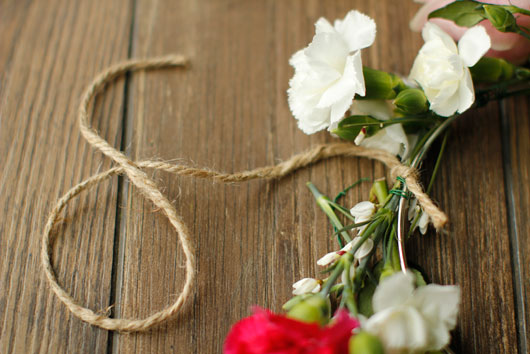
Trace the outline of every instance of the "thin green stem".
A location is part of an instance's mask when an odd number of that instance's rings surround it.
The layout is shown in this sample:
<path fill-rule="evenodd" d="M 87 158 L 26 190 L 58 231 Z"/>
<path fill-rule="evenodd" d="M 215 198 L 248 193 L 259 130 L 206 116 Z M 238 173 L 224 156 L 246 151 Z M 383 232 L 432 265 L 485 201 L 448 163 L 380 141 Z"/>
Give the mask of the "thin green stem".
<path fill-rule="evenodd" d="M 346 196 L 346 194 L 348 191 L 364 182 L 370 181 L 370 178 L 361 178 L 355 182 L 351 185 L 346 188 L 337 195 L 333 200 L 334 203 L 338 203 L 338 200 L 342 197 Z"/>
<path fill-rule="evenodd" d="M 344 227 L 340 221 L 337 216 L 333 211 L 331 205 L 333 202 L 326 196 L 319 192 L 317 188 L 310 182 L 306 184 L 313 194 L 315 198 L 317 203 L 320 207 L 325 213 L 328 217 L 334 227 L 338 229 L 343 229 Z M 351 242 L 351 238 L 349 234 L 345 231 L 340 234 L 347 242 Z M 343 247 L 343 243 L 341 239 L 337 236 L 339 244 Z"/>
<path fill-rule="evenodd" d="M 434 181 L 437 175 L 442 159 L 442 157 L 444 153 L 446 147 L 449 134 L 449 130 L 447 130 L 443 138 L 438 156 L 431 176 L 429 184 L 426 191 L 427 194 L 430 194 L 432 188 L 434 184 Z"/>
<path fill-rule="evenodd" d="M 323 285 L 322 290 L 319 292 L 323 295 L 326 296 L 329 294 L 330 290 L 336 281 L 340 276 L 342 273 L 344 269 L 344 265 L 339 261 L 340 262 L 329 277 L 328 278 Z"/>
<path fill-rule="evenodd" d="M 392 125 L 397 124 L 416 123 L 424 125 L 432 125 L 432 119 L 427 119 L 426 115 L 422 115 L 417 118 L 406 117 L 392 118 L 388 120 L 375 122 L 371 122 L 353 123 L 345 124 L 340 128 L 347 129 L 345 128 L 360 127 L 373 126 L 377 126 L 381 128 Z M 432 116 L 428 118 L 435 118 L 435 116 Z"/>
<path fill-rule="evenodd" d="M 525 15 L 530 16 L 530 10 L 525 9 L 514 5 L 504 5 L 503 7 L 507 9 L 509 11 L 513 13 L 519 13 Z"/>
<path fill-rule="evenodd" d="M 524 37 L 528 40 L 530 40 L 530 34 L 526 33 L 526 32 L 519 28 L 517 28 L 517 32 L 516 33 Z"/>

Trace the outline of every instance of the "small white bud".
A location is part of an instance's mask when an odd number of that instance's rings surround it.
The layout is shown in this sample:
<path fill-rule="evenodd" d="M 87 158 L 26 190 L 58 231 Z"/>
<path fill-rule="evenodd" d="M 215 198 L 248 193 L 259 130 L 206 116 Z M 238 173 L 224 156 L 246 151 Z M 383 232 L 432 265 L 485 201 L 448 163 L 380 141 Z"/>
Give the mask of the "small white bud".
<path fill-rule="evenodd" d="M 316 293 L 321 290 L 320 289 L 320 284 L 317 279 L 311 278 L 304 278 L 300 280 L 293 284 L 293 292 L 292 290 L 293 295 L 300 295 L 308 293 Z"/>
<path fill-rule="evenodd" d="M 330 252 L 325 255 L 318 260 L 317 263 L 320 266 L 326 266 L 336 261 L 341 256 L 336 252 Z"/>

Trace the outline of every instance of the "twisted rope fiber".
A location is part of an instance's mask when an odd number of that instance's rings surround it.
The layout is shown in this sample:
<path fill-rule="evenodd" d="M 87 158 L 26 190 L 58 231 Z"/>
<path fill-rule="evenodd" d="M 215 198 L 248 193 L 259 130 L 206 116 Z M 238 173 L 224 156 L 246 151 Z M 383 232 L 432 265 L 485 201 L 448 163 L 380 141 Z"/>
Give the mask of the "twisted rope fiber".
<path fill-rule="evenodd" d="M 79 109 L 78 119 L 81 132 L 89 144 L 114 161 L 117 165 L 104 172 L 92 176 L 73 187 L 57 201 L 46 223 L 42 241 L 41 257 L 44 271 L 52 290 L 74 315 L 86 322 L 105 329 L 127 332 L 145 331 L 169 319 L 176 314 L 191 295 L 195 274 L 195 261 L 194 252 L 187 227 L 170 202 L 161 192 L 157 184 L 141 169 L 157 169 L 180 175 L 213 180 L 218 182 L 229 183 L 247 181 L 253 179 L 276 179 L 285 176 L 298 169 L 305 167 L 323 159 L 339 156 L 364 157 L 380 161 L 389 168 L 392 177 L 402 176 L 406 181 L 408 188 L 416 197 L 419 203 L 431 218 L 435 227 L 440 229 L 447 221 L 446 215 L 436 207 L 418 183 L 418 175 L 415 169 L 402 165 L 396 157 L 384 151 L 364 148 L 347 143 L 338 143 L 317 145 L 305 152 L 293 156 L 287 160 L 276 165 L 257 168 L 253 170 L 234 173 L 223 173 L 204 168 L 197 168 L 182 164 L 172 164 L 151 160 L 136 162 L 132 161 L 120 151 L 116 150 L 91 127 L 88 110 L 96 95 L 102 91 L 105 85 L 126 72 L 171 67 L 184 67 L 187 62 L 183 56 L 172 55 L 163 57 L 147 59 L 129 60 L 110 67 L 96 77 L 83 94 Z M 185 265 L 186 273 L 185 281 L 177 300 L 170 306 L 143 319 L 114 319 L 95 312 L 79 304 L 59 285 L 51 261 L 53 244 L 55 236 L 52 231 L 67 203 L 82 192 L 89 189 L 110 177 L 119 174 L 126 175 L 134 186 L 160 210 L 162 210 L 177 233 L 186 259 Z"/>

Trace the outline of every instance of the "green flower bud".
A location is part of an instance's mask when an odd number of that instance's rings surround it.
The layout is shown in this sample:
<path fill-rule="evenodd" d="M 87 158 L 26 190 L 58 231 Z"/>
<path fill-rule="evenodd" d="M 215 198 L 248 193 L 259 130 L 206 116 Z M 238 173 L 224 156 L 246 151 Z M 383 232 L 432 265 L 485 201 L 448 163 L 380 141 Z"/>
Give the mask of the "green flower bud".
<path fill-rule="evenodd" d="M 423 91 L 419 89 L 405 89 L 399 93 L 393 103 L 402 111 L 409 114 L 417 114 L 425 112 L 428 110 L 428 101 Z"/>
<path fill-rule="evenodd" d="M 363 74 L 365 79 L 366 95 L 358 98 L 367 99 L 391 99 L 395 98 L 397 94 L 406 87 L 405 85 L 399 77 L 393 74 L 365 67 L 363 69 Z"/>
<path fill-rule="evenodd" d="M 474 81 L 479 82 L 484 82 L 491 83 L 510 79 L 514 76 L 515 66 L 512 64 L 502 59 L 487 57 L 482 57 L 474 66 L 470 68 L 471 73 Z"/>
<path fill-rule="evenodd" d="M 329 321 L 330 317 L 330 311 L 331 305 L 328 297 L 325 297 L 319 294 L 316 294 L 299 302 L 291 308 L 287 314 L 287 318 L 288 317 L 301 321 L 309 323 L 317 323 L 321 325 L 325 325 Z"/>
<path fill-rule="evenodd" d="M 516 20 L 514 16 L 511 12 L 500 6 L 492 5 L 483 5 L 487 19 L 491 22 L 494 27 L 501 32 L 517 32 L 517 27 Z"/>
<path fill-rule="evenodd" d="M 349 354 L 384 354 L 384 349 L 382 344 L 378 337 L 373 335 L 366 332 L 361 332 L 352 336 L 349 341 Z"/>

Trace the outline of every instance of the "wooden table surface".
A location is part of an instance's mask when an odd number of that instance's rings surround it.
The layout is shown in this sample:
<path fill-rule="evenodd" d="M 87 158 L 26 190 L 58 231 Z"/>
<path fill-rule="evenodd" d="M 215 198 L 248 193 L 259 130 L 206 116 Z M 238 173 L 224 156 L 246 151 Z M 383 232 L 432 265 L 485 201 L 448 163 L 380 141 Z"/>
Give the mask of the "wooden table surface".
<path fill-rule="evenodd" d="M 97 72 L 123 59 L 182 53 L 192 60 L 190 69 L 132 74 L 111 84 L 95 105 L 93 124 L 107 140 L 133 158 L 177 159 L 226 171 L 239 171 L 277 162 L 318 143 L 334 141 L 326 132 L 308 136 L 299 131 L 286 103 L 286 90 L 293 71 L 287 59 L 312 39 L 314 22 L 321 16 L 331 19 L 343 17 L 349 9 L 358 9 L 377 20 L 378 34 L 374 46 L 362 52 L 365 66 L 407 73 L 422 42 L 420 34 L 409 31 L 408 22 L 420 5 L 407 0 L 355 0 L 327 1 L 305 0 L 200 0 L 176 1 L 118 0 L 66 1 L 7 0 L 0 2 L 0 353 L 219 353 L 231 324 L 250 313 L 253 304 L 278 310 L 289 297 L 293 281 L 317 274 L 316 259 L 336 247 L 325 215 L 318 209 L 304 183 L 311 180 L 327 195 L 334 195 L 359 177 L 382 177 L 386 172 L 380 164 L 360 159 L 334 158 L 275 182 L 257 181 L 228 186 L 150 171 L 190 227 L 197 253 L 196 291 L 176 320 L 146 334 L 118 334 L 95 328 L 73 317 L 51 292 L 42 272 L 39 251 L 44 222 L 57 198 L 83 179 L 112 165 L 81 138 L 76 115 L 81 93 Z M 461 314 L 452 347 L 459 353 L 527 353 L 530 349 L 530 122 L 528 97 L 499 102 L 465 115 L 456 122 L 433 196 L 451 219 L 447 234 L 412 238 L 408 245 L 409 259 L 422 266 L 433 282 L 462 286 Z M 103 312 L 112 304 L 114 317 L 145 317 L 175 300 L 184 280 L 183 257 L 178 240 L 165 219 L 123 178 L 115 178 L 78 198 L 68 205 L 54 250 L 53 261 L 59 281 L 81 304 Z M 368 196 L 368 185 L 349 194 L 346 203 L 350 205 Z"/>

